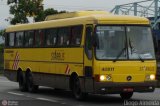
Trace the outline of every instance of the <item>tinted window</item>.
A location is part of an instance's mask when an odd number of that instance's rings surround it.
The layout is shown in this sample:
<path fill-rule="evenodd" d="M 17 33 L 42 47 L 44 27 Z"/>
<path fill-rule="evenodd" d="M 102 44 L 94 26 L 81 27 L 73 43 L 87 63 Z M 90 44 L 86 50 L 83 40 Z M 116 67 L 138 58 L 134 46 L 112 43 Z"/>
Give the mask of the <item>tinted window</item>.
<path fill-rule="evenodd" d="M 5 45 L 6 47 L 9 46 L 9 34 L 7 33 L 5 33 Z"/>
<path fill-rule="evenodd" d="M 46 38 L 46 42 L 45 40 L 47 46 L 55 45 L 57 40 L 57 30 L 55 29 L 47 29 L 46 32 L 46 36 L 45 34 Z"/>
<path fill-rule="evenodd" d="M 16 35 L 16 41 L 15 46 L 19 46 L 17 47 L 23 46 L 24 36 L 24 32 L 17 32 Z"/>
<path fill-rule="evenodd" d="M 28 47 L 33 46 L 33 41 L 34 35 L 34 31 L 26 31 L 25 34 L 25 46 L 27 47 L 30 46 Z"/>
<path fill-rule="evenodd" d="M 70 36 L 70 28 L 60 28 L 58 31 L 58 45 L 69 45 L 71 43 L 69 42 Z"/>
<path fill-rule="evenodd" d="M 44 31 L 42 30 L 39 30 L 35 31 L 35 44 L 33 44 L 37 47 L 39 47 L 43 45 L 44 41 L 43 42 L 44 36 Z"/>
<path fill-rule="evenodd" d="M 92 57 L 92 46 L 91 39 L 93 31 L 92 32 L 92 27 L 87 27 L 86 30 L 86 36 L 85 47 L 85 51 L 88 58 L 91 59 Z"/>
<path fill-rule="evenodd" d="M 16 33 L 9 33 L 9 46 L 14 46 L 15 34 Z"/>
<path fill-rule="evenodd" d="M 71 37 L 72 35 L 71 40 L 71 45 L 80 45 L 81 41 L 82 33 L 83 30 L 81 29 L 84 27 L 80 26 L 74 26 L 73 28 L 72 26 Z"/>

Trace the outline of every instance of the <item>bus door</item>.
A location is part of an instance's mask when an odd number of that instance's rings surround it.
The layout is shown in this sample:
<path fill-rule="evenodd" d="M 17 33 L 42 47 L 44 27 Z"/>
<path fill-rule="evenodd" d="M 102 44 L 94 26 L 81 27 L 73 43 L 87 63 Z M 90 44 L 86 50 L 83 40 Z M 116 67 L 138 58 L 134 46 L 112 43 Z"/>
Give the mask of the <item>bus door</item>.
<path fill-rule="evenodd" d="M 84 69 L 85 83 L 85 91 L 88 92 L 88 91 L 91 92 L 89 91 L 93 92 L 90 90 L 93 90 L 93 82 L 92 78 L 93 74 L 93 70 L 92 66 L 93 64 L 91 63 L 93 63 L 92 59 L 93 61 L 92 57 L 93 58 L 92 41 L 93 29 L 93 25 L 86 25 L 85 30 L 85 46 L 84 61 Z"/>

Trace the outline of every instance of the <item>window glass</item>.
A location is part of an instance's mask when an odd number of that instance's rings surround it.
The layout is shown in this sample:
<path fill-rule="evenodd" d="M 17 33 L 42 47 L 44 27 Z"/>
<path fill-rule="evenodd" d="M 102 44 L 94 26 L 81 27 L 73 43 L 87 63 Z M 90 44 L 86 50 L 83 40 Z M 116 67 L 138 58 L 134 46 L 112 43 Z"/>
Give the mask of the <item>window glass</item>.
<path fill-rule="evenodd" d="M 153 46 L 153 42 L 152 35 L 150 27 L 140 26 L 129 26 L 127 27 L 127 31 L 129 50 L 128 48 L 129 58 L 132 59 L 154 59 L 155 57 L 155 55 Z"/>
<path fill-rule="evenodd" d="M 9 46 L 14 46 L 15 37 L 15 33 L 9 33 Z"/>
<path fill-rule="evenodd" d="M 15 46 L 19 46 L 17 47 L 23 46 L 24 36 L 24 32 L 17 32 L 16 35 L 16 41 Z"/>
<path fill-rule="evenodd" d="M 96 42 L 97 42 L 96 49 L 96 58 L 99 59 L 117 59 L 115 58 L 122 59 L 127 59 L 126 54 L 126 50 L 127 50 L 126 46 L 125 27 L 123 26 L 97 26 L 96 29 L 96 39 L 97 37 Z"/>
<path fill-rule="evenodd" d="M 58 45 L 69 45 L 71 43 L 69 42 L 70 36 L 70 28 L 60 28 L 58 32 Z"/>
<path fill-rule="evenodd" d="M 86 54 L 89 59 L 93 58 L 92 57 L 92 46 L 91 39 L 93 31 L 92 32 L 92 27 L 87 27 L 86 30 L 86 36 L 85 49 Z"/>
<path fill-rule="evenodd" d="M 5 33 L 5 46 L 8 47 L 9 45 L 9 34 L 7 33 Z"/>
<path fill-rule="evenodd" d="M 33 46 L 33 41 L 34 35 L 34 31 L 26 31 L 25 34 L 25 45 L 26 47 L 31 46 Z"/>
<path fill-rule="evenodd" d="M 44 42 L 43 40 L 44 38 L 44 31 L 42 30 L 39 30 L 35 31 L 35 46 L 38 47 L 42 46 Z"/>
<path fill-rule="evenodd" d="M 46 45 L 49 46 L 56 45 L 57 37 L 57 30 L 55 29 L 47 29 L 46 32 Z"/>
<path fill-rule="evenodd" d="M 73 28 L 72 26 L 71 35 L 71 45 L 80 45 L 81 41 L 82 33 L 83 29 L 82 31 L 83 27 L 84 26 L 74 26 Z"/>

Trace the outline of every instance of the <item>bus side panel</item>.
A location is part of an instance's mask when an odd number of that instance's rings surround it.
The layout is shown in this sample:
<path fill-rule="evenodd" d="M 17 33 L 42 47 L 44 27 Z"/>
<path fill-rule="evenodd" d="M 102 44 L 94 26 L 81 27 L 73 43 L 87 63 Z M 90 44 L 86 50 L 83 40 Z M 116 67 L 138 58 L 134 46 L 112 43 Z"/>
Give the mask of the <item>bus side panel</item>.
<path fill-rule="evenodd" d="M 65 89 L 66 87 L 68 90 L 69 86 L 69 77 L 73 72 L 77 73 L 78 76 L 83 76 L 83 48 L 30 48 L 22 49 L 24 48 L 19 48 L 17 49 L 5 49 L 5 59 L 4 57 L 5 63 L 5 70 L 11 70 L 9 71 L 5 71 L 5 75 L 12 81 L 16 81 L 17 75 L 17 71 L 19 67 L 24 73 L 25 73 L 27 69 L 30 69 L 33 75 L 34 81 L 36 84 L 41 85 L 48 86 Z"/>

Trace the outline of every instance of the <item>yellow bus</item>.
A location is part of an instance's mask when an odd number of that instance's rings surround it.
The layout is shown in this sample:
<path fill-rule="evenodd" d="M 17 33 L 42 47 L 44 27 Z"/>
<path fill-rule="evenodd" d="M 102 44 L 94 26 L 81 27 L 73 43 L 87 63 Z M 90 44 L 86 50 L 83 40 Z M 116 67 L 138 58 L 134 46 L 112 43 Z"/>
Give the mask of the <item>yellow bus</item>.
<path fill-rule="evenodd" d="M 57 15 L 49 16 L 44 20 L 46 21 L 28 24 L 22 24 L 11 26 L 6 29 L 5 38 L 4 61 L 4 74 L 9 80 L 18 82 L 20 91 L 26 91 L 33 92 L 37 91 L 39 86 L 46 86 L 59 89 L 72 90 L 75 98 L 80 100 L 85 98 L 87 94 L 120 94 L 122 99 L 130 99 L 134 92 L 153 92 L 156 85 L 156 80 L 155 76 L 156 72 L 156 62 L 152 37 L 150 25 L 148 19 L 140 17 L 130 16 L 113 15 L 107 12 L 101 11 L 80 11 L 78 12 L 65 13 Z"/>

